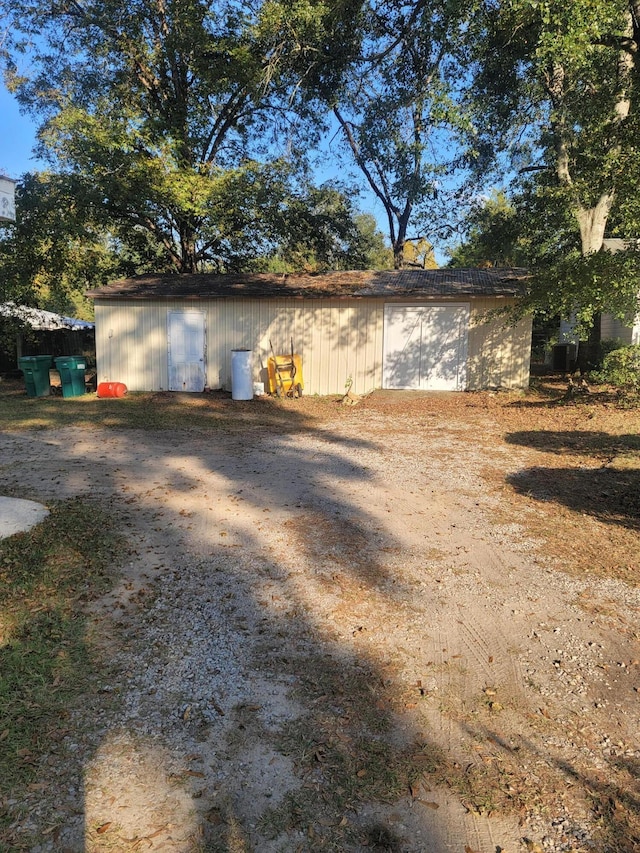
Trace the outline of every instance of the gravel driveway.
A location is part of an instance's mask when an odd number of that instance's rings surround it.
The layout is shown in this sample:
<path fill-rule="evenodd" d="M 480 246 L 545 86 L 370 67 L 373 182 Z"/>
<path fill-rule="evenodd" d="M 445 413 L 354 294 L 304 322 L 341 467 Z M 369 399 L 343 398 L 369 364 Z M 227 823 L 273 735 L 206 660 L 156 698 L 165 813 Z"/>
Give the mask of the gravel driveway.
<path fill-rule="evenodd" d="M 614 768 L 638 768 L 638 644 L 633 627 L 640 605 L 638 590 L 612 580 L 578 580 L 559 571 L 517 523 L 497 523 L 508 508 L 508 493 L 490 488 L 482 474 L 487 465 L 511 474 L 529 461 L 528 449 L 488 445 L 473 425 L 398 412 L 396 416 L 363 410 L 279 432 L 253 427 L 239 431 L 193 432 L 93 431 L 71 428 L 0 436 L 6 481 L 17 495 L 41 501 L 86 494 L 109 501 L 120 514 L 133 550 L 118 587 L 93 609 L 93 632 L 105 665 L 102 691 L 89 699 L 74 729 L 87 734 L 67 737 L 48 761 L 48 791 L 36 791 L 24 829 L 64 816 L 63 829 L 34 851 L 276 851 L 387 850 L 408 853 L 479 853 L 598 850 L 602 824 L 589 795 L 609 783 Z"/>

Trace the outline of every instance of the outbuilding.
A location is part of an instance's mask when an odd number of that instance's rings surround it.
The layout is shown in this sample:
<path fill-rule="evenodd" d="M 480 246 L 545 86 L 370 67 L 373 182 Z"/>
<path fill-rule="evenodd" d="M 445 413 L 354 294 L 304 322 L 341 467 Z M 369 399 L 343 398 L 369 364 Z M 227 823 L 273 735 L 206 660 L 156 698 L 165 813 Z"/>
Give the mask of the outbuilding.
<path fill-rule="evenodd" d="M 88 294 L 95 300 L 96 349 L 98 382 L 124 382 L 131 391 L 197 391 L 231 388 L 231 353 L 235 350 L 248 350 L 254 381 L 264 381 L 272 344 L 277 355 L 293 351 L 301 356 L 305 393 L 324 394 L 343 392 L 348 383 L 356 394 L 379 388 L 456 391 L 528 386 L 531 345 L 531 321 L 526 318 L 512 324 L 488 312 L 511 307 L 526 288 L 527 271 L 520 269 L 444 269 L 430 270 L 354 271 L 308 274 L 149 275 L 113 282 Z"/>
<path fill-rule="evenodd" d="M 52 357 L 85 354 L 92 363 L 94 350 L 94 324 L 37 308 L 8 302 L 0 304 L 0 330 L 8 326 L 14 341 L 12 344 L 7 334 L 4 340 L 0 337 L 0 371 L 12 371 L 16 369 L 22 356 L 27 356 L 48 354 Z"/>

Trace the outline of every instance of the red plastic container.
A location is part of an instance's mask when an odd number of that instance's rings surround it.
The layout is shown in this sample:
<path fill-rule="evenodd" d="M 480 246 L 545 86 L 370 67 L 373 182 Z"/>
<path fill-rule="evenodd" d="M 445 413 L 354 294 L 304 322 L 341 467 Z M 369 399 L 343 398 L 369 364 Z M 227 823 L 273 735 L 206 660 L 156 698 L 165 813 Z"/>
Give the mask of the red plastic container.
<path fill-rule="evenodd" d="M 118 382 L 103 382 L 98 384 L 97 389 L 97 396 L 100 398 L 119 398 L 124 396 L 127 392 L 127 388 L 125 384 Z"/>

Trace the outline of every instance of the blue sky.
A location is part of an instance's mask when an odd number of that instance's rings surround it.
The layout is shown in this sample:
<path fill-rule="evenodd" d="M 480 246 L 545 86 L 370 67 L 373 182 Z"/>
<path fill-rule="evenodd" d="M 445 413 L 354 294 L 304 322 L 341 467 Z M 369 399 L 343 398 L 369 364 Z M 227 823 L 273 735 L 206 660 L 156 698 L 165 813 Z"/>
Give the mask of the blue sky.
<path fill-rule="evenodd" d="M 0 136 L 0 172 L 8 177 L 15 179 L 19 178 L 24 172 L 38 168 L 37 161 L 32 159 L 32 149 L 35 143 L 35 125 L 28 117 L 21 115 L 17 103 L 11 94 L 0 84 L 0 115 L 2 123 L 3 132 Z"/>

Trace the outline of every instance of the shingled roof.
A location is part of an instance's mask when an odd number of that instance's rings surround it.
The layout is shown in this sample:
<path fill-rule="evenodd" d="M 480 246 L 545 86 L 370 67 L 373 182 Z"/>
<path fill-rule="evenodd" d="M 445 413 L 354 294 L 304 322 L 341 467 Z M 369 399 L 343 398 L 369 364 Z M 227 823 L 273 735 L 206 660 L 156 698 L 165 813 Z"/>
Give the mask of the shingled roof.
<path fill-rule="evenodd" d="M 381 271 L 346 271 L 310 274 L 222 274 L 147 275 L 116 281 L 87 293 L 92 298 L 160 299 L 165 298 L 227 298 L 232 297 L 269 298 L 286 297 L 292 298 L 438 297 L 498 296 L 511 297 L 524 295 L 528 272 L 520 268 L 483 268 L 451 269 L 432 270 L 412 269 Z"/>

